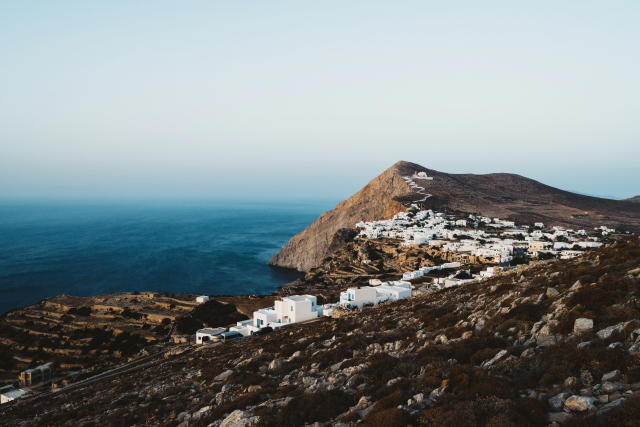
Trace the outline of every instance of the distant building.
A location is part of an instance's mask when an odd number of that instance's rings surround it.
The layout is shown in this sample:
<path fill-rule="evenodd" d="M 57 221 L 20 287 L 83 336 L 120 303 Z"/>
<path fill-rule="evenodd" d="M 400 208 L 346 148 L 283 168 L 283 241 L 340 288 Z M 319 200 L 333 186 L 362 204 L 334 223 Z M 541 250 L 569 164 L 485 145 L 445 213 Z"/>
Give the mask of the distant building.
<path fill-rule="evenodd" d="M 21 385 L 28 386 L 46 382 L 50 381 L 52 377 L 54 368 L 52 361 L 34 368 L 25 370 L 26 371 L 21 372 L 19 377 Z"/>
<path fill-rule="evenodd" d="M 217 340 L 217 337 L 227 330 L 224 328 L 204 328 L 196 331 L 196 344 L 201 344 Z"/>
<path fill-rule="evenodd" d="M 259 329 L 268 326 L 275 328 L 288 324 L 301 322 L 313 319 L 323 315 L 323 307 L 317 305 L 317 297 L 310 295 L 294 295 L 285 297 L 279 301 L 275 301 L 274 307 L 266 308 L 258 310 L 253 313 L 253 321 L 250 329 L 255 328 Z"/>
<path fill-rule="evenodd" d="M 31 391 L 27 389 L 15 389 L 14 385 L 4 386 L 4 387 L 0 388 L 0 404 L 4 404 L 9 402 L 20 398 Z"/>
<path fill-rule="evenodd" d="M 202 296 L 198 296 L 196 299 L 196 302 L 200 304 L 204 303 L 209 301 L 209 296 L 203 295 Z"/>
<path fill-rule="evenodd" d="M 376 305 L 379 303 L 387 301 L 394 301 L 406 298 L 411 297 L 412 293 L 412 285 L 406 281 L 393 281 L 391 282 L 385 282 L 377 286 L 368 286 L 357 288 L 348 288 L 347 291 L 341 292 L 339 304 L 346 307 L 361 308 L 366 305 Z"/>

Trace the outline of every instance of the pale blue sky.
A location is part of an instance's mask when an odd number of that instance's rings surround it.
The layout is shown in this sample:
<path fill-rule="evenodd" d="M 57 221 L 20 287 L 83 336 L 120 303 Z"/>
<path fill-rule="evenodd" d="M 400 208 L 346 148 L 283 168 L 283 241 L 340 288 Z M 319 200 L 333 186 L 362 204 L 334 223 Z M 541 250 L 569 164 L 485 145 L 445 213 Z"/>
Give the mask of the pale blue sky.
<path fill-rule="evenodd" d="M 561 188 L 592 194 L 628 197 L 640 193 L 640 24 L 640 1 L 440 2 L 416 1 L 342 1 L 167 1 L 137 2 L 5 1 L 0 4 L 0 196 L 9 197 L 221 197 L 225 196 L 345 198 L 395 161 L 402 159 L 447 172 L 515 172 Z"/>

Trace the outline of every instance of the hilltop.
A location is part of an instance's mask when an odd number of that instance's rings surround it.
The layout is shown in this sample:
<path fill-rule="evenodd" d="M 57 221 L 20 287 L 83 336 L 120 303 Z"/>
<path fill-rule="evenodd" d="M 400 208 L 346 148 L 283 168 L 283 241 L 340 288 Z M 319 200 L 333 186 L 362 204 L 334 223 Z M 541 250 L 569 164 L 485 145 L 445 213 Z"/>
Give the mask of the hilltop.
<path fill-rule="evenodd" d="M 322 260 L 344 244 L 357 222 L 391 218 L 414 203 L 425 209 L 470 213 L 502 218 L 530 224 L 536 222 L 567 227 L 588 228 L 605 225 L 621 230 L 640 232 L 640 205 L 629 199 L 621 201 L 587 196 L 564 191 L 518 175 L 502 173 L 481 175 L 471 174 L 450 174 L 426 168 L 414 163 L 400 161 L 389 168 L 348 199 L 338 204 L 335 209 L 324 213 L 307 228 L 292 238 L 271 260 L 272 265 L 306 271 L 319 265 Z M 421 173 L 432 179 L 424 179 L 417 176 Z"/>
<path fill-rule="evenodd" d="M 15 402 L 0 409 L 2 418 L 14 425 L 48 424 L 53 425 L 137 424 L 182 425 L 303 425 L 315 422 L 374 425 L 544 425 L 553 421 L 568 425 L 635 425 L 640 404 L 640 238 L 628 237 L 569 260 L 540 261 L 482 280 L 328 318 L 281 328 L 265 336 L 252 336 L 236 342 L 161 354 L 140 369 L 41 397 Z"/>

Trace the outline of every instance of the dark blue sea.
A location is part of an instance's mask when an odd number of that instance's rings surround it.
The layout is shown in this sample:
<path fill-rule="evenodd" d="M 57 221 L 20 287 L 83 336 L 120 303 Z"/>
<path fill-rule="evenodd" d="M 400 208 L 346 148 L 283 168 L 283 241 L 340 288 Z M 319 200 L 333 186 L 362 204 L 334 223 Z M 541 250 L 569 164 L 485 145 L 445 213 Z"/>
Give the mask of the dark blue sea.
<path fill-rule="evenodd" d="M 317 202 L 157 201 L 141 203 L 131 202 L 0 202 L 0 313 L 60 294 L 80 296 L 140 290 L 219 295 L 235 295 L 269 293 L 295 278 L 295 274 L 268 266 L 268 261 L 292 236 L 306 227 L 321 213 L 333 207 L 333 202 Z"/>

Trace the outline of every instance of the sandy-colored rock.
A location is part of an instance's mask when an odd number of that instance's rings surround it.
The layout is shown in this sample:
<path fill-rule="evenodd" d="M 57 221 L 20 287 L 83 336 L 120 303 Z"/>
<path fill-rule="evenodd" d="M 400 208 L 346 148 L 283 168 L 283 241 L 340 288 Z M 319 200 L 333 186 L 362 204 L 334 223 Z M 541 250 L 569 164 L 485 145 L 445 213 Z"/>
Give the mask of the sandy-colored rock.
<path fill-rule="evenodd" d="M 589 396 L 581 396 L 573 395 L 567 399 L 564 403 L 565 408 L 573 412 L 583 412 L 592 410 L 596 409 L 594 403 L 597 399 L 593 397 Z"/>
<path fill-rule="evenodd" d="M 592 330 L 593 328 L 593 321 L 592 319 L 584 318 L 577 318 L 574 323 L 573 332 L 577 334 L 588 332 Z"/>

